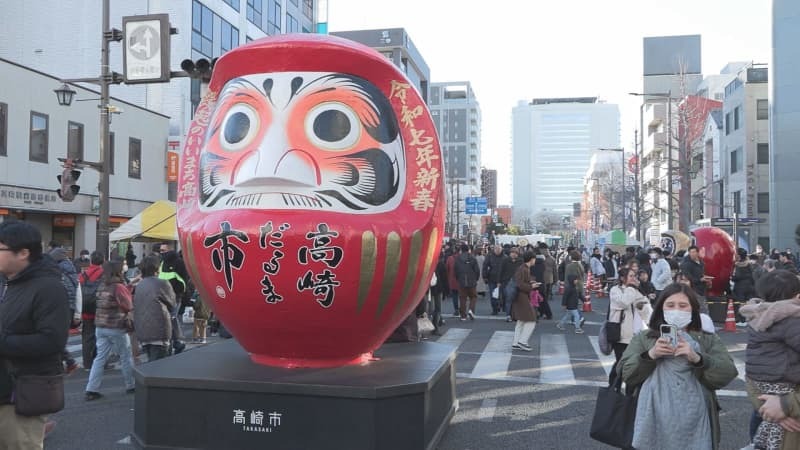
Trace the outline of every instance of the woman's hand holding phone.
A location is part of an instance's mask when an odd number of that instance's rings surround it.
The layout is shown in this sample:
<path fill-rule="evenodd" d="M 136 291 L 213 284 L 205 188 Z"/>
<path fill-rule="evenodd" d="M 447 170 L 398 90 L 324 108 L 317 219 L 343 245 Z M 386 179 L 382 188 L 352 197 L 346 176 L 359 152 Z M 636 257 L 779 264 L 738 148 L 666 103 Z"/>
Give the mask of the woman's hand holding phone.
<path fill-rule="evenodd" d="M 700 362 L 700 357 L 688 343 L 682 337 L 678 337 L 679 341 L 674 353 L 675 356 L 685 356 L 688 361 L 694 364 Z"/>
<path fill-rule="evenodd" d="M 664 356 L 673 355 L 676 349 L 670 344 L 670 338 L 662 336 L 657 340 L 655 344 L 648 352 L 648 356 L 653 360 L 658 359 Z"/>

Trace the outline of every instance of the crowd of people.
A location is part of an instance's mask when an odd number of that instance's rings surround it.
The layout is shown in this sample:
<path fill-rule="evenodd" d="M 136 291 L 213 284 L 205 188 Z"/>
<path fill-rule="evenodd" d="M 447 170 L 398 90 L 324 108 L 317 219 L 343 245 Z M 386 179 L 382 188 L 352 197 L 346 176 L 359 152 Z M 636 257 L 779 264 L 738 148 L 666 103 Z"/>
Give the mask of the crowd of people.
<path fill-rule="evenodd" d="M 192 307 L 194 324 L 193 341 L 205 344 L 210 314 L 209 309 L 195 291 L 180 254 L 168 243 L 156 244 L 150 253 L 138 259 L 129 247 L 125 257 L 104 258 L 102 253 L 83 250 L 73 261 L 59 242 L 51 241 L 48 248 L 43 247 L 41 234 L 35 226 L 21 221 L 0 222 L 0 448 L 42 448 L 44 437 L 55 428 L 55 422 L 46 418 L 63 406 L 63 393 L 58 407 L 57 399 L 37 398 L 32 413 L 23 407 L 15 394 L 29 375 L 52 378 L 51 382 L 62 383 L 61 378 L 78 370 L 79 366 L 66 349 L 68 334 L 81 334 L 83 368 L 89 373 L 85 391 L 85 401 L 92 401 L 102 398 L 101 388 L 105 371 L 109 368 L 112 358 L 119 358 L 125 392 L 129 394 L 136 392 L 132 366 L 140 362 L 141 353 L 151 362 L 178 353 L 186 348 L 179 321 L 186 308 Z M 55 400 L 49 410 L 47 400 Z"/>

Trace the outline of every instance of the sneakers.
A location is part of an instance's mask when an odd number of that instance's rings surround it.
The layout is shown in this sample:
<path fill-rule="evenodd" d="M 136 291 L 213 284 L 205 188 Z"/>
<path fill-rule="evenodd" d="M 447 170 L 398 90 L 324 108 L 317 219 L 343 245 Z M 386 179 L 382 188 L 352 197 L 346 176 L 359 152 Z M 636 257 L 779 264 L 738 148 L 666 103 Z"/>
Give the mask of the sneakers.
<path fill-rule="evenodd" d="M 528 352 L 532 352 L 532 348 L 528 345 L 524 343 L 517 343 L 518 348 L 517 349 Z"/>
<path fill-rule="evenodd" d="M 455 310 L 453 314 L 453 317 L 460 317 L 460 312 L 457 310 Z"/>
<path fill-rule="evenodd" d="M 576 328 L 575 333 L 578 334 L 584 334 L 584 330 L 580 328 Z"/>
<path fill-rule="evenodd" d="M 556 324 L 556 326 L 559 330 L 564 331 L 565 329 L 561 322 L 560 322 Z"/>
<path fill-rule="evenodd" d="M 464 322 L 468 320 L 465 318 L 460 318 L 460 321 Z"/>
<path fill-rule="evenodd" d="M 90 391 L 86 391 L 85 394 L 85 400 L 87 401 L 91 401 L 99 399 L 103 397 L 103 395 L 97 392 Z"/>
<path fill-rule="evenodd" d="M 584 324 L 585 320 L 585 317 L 581 317 L 580 320 L 580 327 L 582 328 Z"/>
<path fill-rule="evenodd" d="M 468 310 L 467 314 L 470 320 L 475 320 L 475 316 L 472 310 Z"/>
<path fill-rule="evenodd" d="M 510 315 L 506 317 L 506 322 L 512 322 L 512 319 Z"/>
<path fill-rule="evenodd" d="M 126 389 L 125 393 L 128 394 L 134 394 L 135 392 L 135 387 L 133 388 Z"/>
<path fill-rule="evenodd" d="M 513 343 L 515 344 L 512 344 L 512 349 L 519 350 L 521 350 L 521 346 L 517 343 Z"/>

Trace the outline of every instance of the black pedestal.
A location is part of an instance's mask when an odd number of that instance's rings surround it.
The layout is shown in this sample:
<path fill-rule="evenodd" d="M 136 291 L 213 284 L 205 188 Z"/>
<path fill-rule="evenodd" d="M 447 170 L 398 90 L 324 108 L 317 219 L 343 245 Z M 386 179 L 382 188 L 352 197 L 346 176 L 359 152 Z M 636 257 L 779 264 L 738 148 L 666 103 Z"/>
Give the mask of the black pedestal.
<path fill-rule="evenodd" d="M 374 353 L 379 360 L 359 366 L 349 366 L 327 369 L 285 369 L 256 365 L 234 339 L 139 366 L 136 370 L 135 416 L 133 442 L 137 447 L 147 449 L 262 449 L 433 450 L 439 442 L 458 405 L 455 393 L 454 347 L 429 342 L 386 344 Z"/>

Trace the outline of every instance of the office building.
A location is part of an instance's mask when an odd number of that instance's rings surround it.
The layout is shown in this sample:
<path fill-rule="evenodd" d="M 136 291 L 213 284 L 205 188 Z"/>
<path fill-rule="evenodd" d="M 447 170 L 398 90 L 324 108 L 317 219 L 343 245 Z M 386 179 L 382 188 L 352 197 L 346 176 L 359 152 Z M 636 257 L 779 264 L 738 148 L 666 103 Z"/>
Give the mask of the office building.
<path fill-rule="evenodd" d="M 794 0 L 772 0 L 772 58 L 769 68 L 770 91 L 769 96 L 770 162 L 769 209 L 771 246 L 779 248 L 797 247 L 796 228 L 800 222 L 800 208 L 795 207 L 800 186 L 800 176 L 797 171 L 800 166 L 800 154 L 797 150 L 797 145 L 800 140 L 800 54 L 800 48 L 797 44 L 800 40 L 800 3 Z"/>
<path fill-rule="evenodd" d="M 512 136 L 512 189 L 515 224 L 531 219 L 540 211 L 548 211 L 563 215 L 572 215 L 573 204 L 582 201 L 584 188 L 583 180 L 588 168 L 593 151 L 603 148 L 618 148 L 620 140 L 619 106 L 602 102 L 595 97 L 578 97 L 574 98 L 537 98 L 530 102 L 521 102 L 513 109 Z"/>

